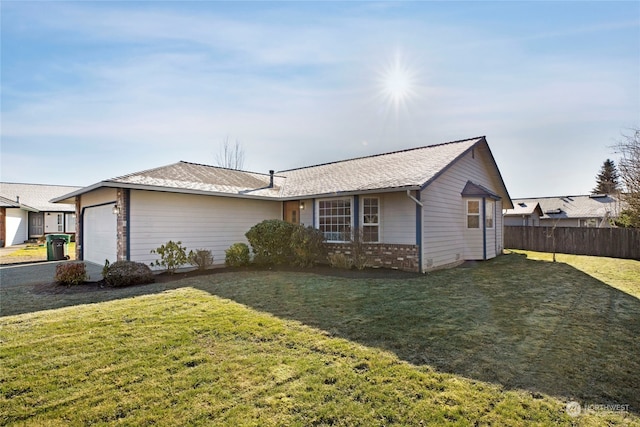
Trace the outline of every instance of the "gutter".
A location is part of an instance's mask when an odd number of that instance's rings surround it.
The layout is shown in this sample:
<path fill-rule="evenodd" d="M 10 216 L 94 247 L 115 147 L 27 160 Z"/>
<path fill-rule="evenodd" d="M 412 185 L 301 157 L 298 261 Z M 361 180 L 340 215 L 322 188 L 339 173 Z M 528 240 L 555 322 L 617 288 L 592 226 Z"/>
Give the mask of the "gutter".
<path fill-rule="evenodd" d="M 416 205 L 416 221 L 415 225 L 416 237 L 416 244 L 419 248 L 418 256 L 419 272 L 423 274 L 423 238 L 422 227 L 423 223 L 422 221 L 423 217 L 422 213 L 422 209 L 424 205 L 419 199 L 413 196 L 410 192 L 410 190 L 406 190 L 406 194 L 408 198 L 412 200 Z M 417 195 L 420 196 L 420 192 L 418 189 Z"/>

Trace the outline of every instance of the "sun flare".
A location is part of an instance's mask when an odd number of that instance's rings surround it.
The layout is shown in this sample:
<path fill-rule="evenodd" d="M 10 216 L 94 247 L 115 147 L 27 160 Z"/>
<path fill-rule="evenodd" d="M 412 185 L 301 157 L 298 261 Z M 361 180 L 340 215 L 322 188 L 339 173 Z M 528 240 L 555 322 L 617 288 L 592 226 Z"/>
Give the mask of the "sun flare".
<path fill-rule="evenodd" d="M 406 103 L 416 96 L 418 84 L 417 77 L 417 72 L 404 60 L 400 54 L 396 54 L 394 58 L 383 68 L 378 77 L 379 95 L 397 114 L 401 108 L 406 108 Z"/>

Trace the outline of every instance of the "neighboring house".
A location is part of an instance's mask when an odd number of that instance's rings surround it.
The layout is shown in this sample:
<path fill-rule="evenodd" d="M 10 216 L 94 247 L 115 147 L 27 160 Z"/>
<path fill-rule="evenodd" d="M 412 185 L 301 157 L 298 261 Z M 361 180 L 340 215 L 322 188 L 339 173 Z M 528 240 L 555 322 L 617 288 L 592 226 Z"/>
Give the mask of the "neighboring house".
<path fill-rule="evenodd" d="M 527 209 L 539 204 L 541 212 L 538 225 L 543 226 L 572 227 L 611 227 L 612 221 L 620 215 L 622 203 L 617 196 L 602 194 L 593 194 L 591 195 L 563 196 L 521 199 L 513 199 L 514 209 L 505 211 L 505 225 L 526 225 L 513 220 L 517 217 L 519 207 L 524 204 Z M 538 213 L 534 213 L 532 217 L 533 222 Z"/>
<path fill-rule="evenodd" d="M 75 233 L 75 204 L 53 204 L 50 200 L 81 188 L 80 187 L 0 182 L 0 236 L 1 246 L 9 246 L 23 243 L 29 240 L 38 238 L 46 234 L 55 233 Z"/>
<path fill-rule="evenodd" d="M 543 215 L 543 213 L 539 203 L 535 202 L 520 201 L 513 199 L 514 209 L 506 209 L 504 212 L 504 226 L 540 226 L 540 219 Z"/>
<path fill-rule="evenodd" d="M 333 249 L 344 248 L 350 233 L 357 231 L 362 234 L 371 263 L 375 265 L 422 272 L 471 260 L 490 259 L 501 253 L 503 248 L 502 210 L 514 207 L 484 136 L 471 139 L 265 174 L 233 170 L 185 162 L 178 163 L 103 181 L 55 199 L 54 202 L 75 203 L 78 216 L 78 258 L 101 264 L 106 260 L 129 260 L 149 263 L 158 257 L 149 252 L 169 240 L 178 240 L 189 249 L 204 248 L 212 251 L 216 264 L 224 264 L 224 251 L 234 242 L 246 242 L 245 233 L 255 224 L 266 219 L 280 219 L 321 229 Z"/>

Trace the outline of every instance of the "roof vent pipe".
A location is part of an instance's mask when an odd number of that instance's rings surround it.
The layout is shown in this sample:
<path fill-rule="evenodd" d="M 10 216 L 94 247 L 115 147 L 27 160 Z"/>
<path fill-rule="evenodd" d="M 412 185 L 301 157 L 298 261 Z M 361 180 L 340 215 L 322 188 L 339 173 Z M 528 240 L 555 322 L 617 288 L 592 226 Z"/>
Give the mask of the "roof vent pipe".
<path fill-rule="evenodd" d="M 16 196 L 16 203 L 20 204 L 18 203 L 20 203 L 20 199 L 19 196 Z"/>
<path fill-rule="evenodd" d="M 274 170 L 269 170 L 270 178 L 269 188 L 273 188 L 274 186 Z"/>

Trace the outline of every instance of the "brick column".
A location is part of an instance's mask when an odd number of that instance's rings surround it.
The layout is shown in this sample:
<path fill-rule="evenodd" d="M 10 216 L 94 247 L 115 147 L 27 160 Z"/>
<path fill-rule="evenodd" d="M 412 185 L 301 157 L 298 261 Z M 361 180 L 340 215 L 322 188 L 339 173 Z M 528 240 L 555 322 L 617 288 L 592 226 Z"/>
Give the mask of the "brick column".
<path fill-rule="evenodd" d="M 129 189 L 117 188 L 116 202 L 119 209 L 117 216 L 117 260 L 119 261 L 128 259 L 128 255 L 127 251 L 128 247 L 128 219 L 129 197 Z"/>
<path fill-rule="evenodd" d="M 75 208 L 76 222 L 75 243 L 76 241 L 75 254 L 76 260 L 82 260 L 83 258 L 82 254 L 83 232 L 82 234 L 83 226 L 83 219 L 81 214 L 82 210 L 81 205 L 81 195 L 77 195 L 75 199 Z"/>

